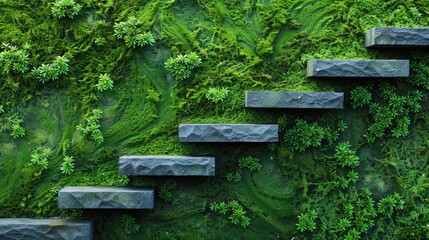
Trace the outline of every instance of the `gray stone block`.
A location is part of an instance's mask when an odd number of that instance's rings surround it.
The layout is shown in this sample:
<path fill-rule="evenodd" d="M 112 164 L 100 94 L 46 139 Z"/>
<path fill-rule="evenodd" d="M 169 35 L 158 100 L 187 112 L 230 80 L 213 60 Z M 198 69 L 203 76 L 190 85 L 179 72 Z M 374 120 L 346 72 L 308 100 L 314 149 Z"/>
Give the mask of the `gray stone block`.
<path fill-rule="evenodd" d="M 310 60 L 307 64 L 307 77 L 327 77 L 336 78 L 341 77 L 343 78 L 348 77 L 361 78 L 359 77 L 377 78 L 409 77 L 409 60 Z"/>
<path fill-rule="evenodd" d="M 384 27 L 377 27 L 371 29 L 366 32 L 366 47 L 429 47 L 429 28 L 406 28 Z"/>
<path fill-rule="evenodd" d="M 125 187 L 66 187 L 58 192 L 58 207 L 68 209 L 154 209 L 154 189 L 145 189 Z"/>
<path fill-rule="evenodd" d="M 119 173 L 123 175 L 155 176 L 215 176 L 215 157 L 202 157 L 180 156 L 122 156 L 119 160 Z"/>
<path fill-rule="evenodd" d="M 94 226 L 93 221 L 86 221 L 67 219 L 39 219 L 17 218 L 5 218 L 0 220 L 0 239 L 15 240 L 93 240 Z"/>
<path fill-rule="evenodd" d="M 344 93 L 336 92 L 281 92 L 259 91 L 246 91 L 245 106 L 248 108 L 289 108 L 312 109 L 343 109 L 344 99 Z"/>
<path fill-rule="evenodd" d="M 179 124 L 179 141 L 182 142 L 278 142 L 278 124 Z"/>

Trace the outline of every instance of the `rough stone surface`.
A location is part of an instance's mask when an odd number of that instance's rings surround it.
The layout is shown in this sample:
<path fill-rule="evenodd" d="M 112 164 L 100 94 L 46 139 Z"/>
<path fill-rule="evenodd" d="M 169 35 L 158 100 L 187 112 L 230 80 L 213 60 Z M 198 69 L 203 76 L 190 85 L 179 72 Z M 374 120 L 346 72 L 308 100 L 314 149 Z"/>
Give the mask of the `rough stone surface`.
<path fill-rule="evenodd" d="M 66 219 L 39 219 L 17 218 L 7 218 L 3 219 L 0 219 L 0 239 L 15 240 L 89 240 L 93 240 L 94 226 L 92 221 L 85 221 Z"/>
<path fill-rule="evenodd" d="M 278 124 L 179 124 L 179 141 L 182 142 L 278 142 Z"/>
<path fill-rule="evenodd" d="M 307 77 L 354 77 L 356 78 L 361 77 L 382 78 L 405 77 L 409 76 L 409 60 L 310 60 L 307 64 Z"/>
<path fill-rule="evenodd" d="M 366 32 L 366 47 L 429 47 L 429 28 L 397 28 L 391 27 L 381 28 L 377 27 L 371 29 Z"/>
<path fill-rule="evenodd" d="M 146 189 L 123 187 L 66 187 L 58 192 L 58 208 L 75 209 L 119 209 L 154 209 L 154 189 Z"/>
<path fill-rule="evenodd" d="M 280 92 L 258 91 L 246 91 L 245 107 L 250 108 L 290 108 L 313 109 L 343 109 L 344 99 L 344 93 L 336 92 Z"/>
<path fill-rule="evenodd" d="M 202 157 L 180 156 L 122 156 L 119 160 L 119 173 L 125 175 L 154 176 L 215 176 L 215 157 Z"/>

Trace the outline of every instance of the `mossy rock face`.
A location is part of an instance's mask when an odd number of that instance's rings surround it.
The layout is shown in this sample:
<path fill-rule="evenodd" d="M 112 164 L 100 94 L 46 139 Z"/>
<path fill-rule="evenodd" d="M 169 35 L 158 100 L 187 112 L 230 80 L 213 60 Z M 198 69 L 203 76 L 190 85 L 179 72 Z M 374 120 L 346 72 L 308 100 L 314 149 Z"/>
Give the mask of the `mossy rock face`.
<path fill-rule="evenodd" d="M 13 47 L 28 54 L 28 70 L 20 74 L 0 60 L 0 107 L 0 155 L 0 217 L 39 217 L 75 216 L 96 221 L 96 239 L 315 239 L 346 238 L 347 234 L 338 229 L 338 219 L 350 219 L 351 225 L 347 230 L 357 229 L 355 218 L 346 214 L 343 207 L 366 188 L 370 189 L 376 208 L 379 200 L 393 193 L 399 193 L 407 204 L 405 209 L 395 210 L 388 222 L 380 214 L 372 220 L 378 223 L 360 236 L 381 239 L 417 239 L 413 234 L 425 232 L 417 226 L 426 226 L 428 159 L 427 131 L 429 120 L 426 106 L 427 94 L 424 89 L 429 57 L 422 51 L 397 50 L 369 51 L 365 46 L 365 31 L 374 27 L 391 26 L 414 27 L 429 25 L 429 6 L 423 1 L 332 1 L 288 0 L 254 1 L 222 0 L 78 1 L 83 7 L 74 18 L 58 19 L 51 15 L 52 1 L 5 0 L 0 7 L 0 54 Z M 165 201 L 157 194 L 157 207 L 153 211 L 129 213 L 125 211 L 60 211 L 57 206 L 57 191 L 66 186 L 152 187 L 159 191 L 170 180 L 166 177 L 129 177 L 118 175 L 118 157 L 128 155 L 185 155 L 214 156 L 218 159 L 215 177 L 173 179 L 178 183 L 171 191 L 174 201 Z M 409 135 L 397 138 L 391 136 L 391 128 L 385 129 L 385 136 L 369 144 L 365 135 L 374 121 L 370 105 L 354 110 L 350 105 L 350 91 L 357 86 L 366 87 L 374 96 L 370 103 L 385 103 L 381 91 L 386 83 L 390 85 L 401 99 L 417 89 L 423 92 L 421 113 L 410 113 Z M 425 76 L 418 81 L 361 79 L 350 81 L 327 79 L 315 81 L 306 77 L 306 62 L 313 59 L 410 59 L 411 76 Z M 259 124 L 278 124 L 286 116 L 276 144 L 215 143 L 191 144 L 178 142 L 178 124 L 184 123 Z M 245 109 L 244 93 L 248 91 L 327 92 L 344 92 L 344 109 L 336 111 L 314 110 L 277 110 Z M 336 129 L 339 118 L 347 123 L 348 129 L 340 134 L 332 144 L 323 140 L 320 147 L 310 147 L 302 152 L 293 151 L 283 136 L 292 129 L 297 118 L 320 125 L 324 129 Z M 140 21 L 139 30 L 153 33 L 156 43 L 142 47 L 130 48 L 113 34 L 115 23 L 126 21 L 133 15 Z M 347 140 L 360 158 L 360 165 L 354 169 L 359 179 L 343 188 L 338 183 L 339 179 L 346 181 L 352 169 L 338 166 L 334 159 L 335 146 Z M 186 79 L 178 80 L 165 69 L 167 59 L 194 52 L 203 60 Z M 210 211 L 210 203 L 237 200 L 251 220 L 247 229 L 232 223 L 228 217 Z M 43 83 L 33 76 L 32 69 L 51 63 L 58 55 L 70 59 L 68 75 Z M 76 128 L 87 123 L 94 109 L 104 112 L 93 128 L 100 130 L 104 140 L 96 143 L 92 136 Z M 298 216 L 314 209 L 318 212 L 315 230 L 302 232 L 297 229 Z M 239 168 L 238 159 L 249 156 L 260 157 L 262 165 L 260 173 Z M 205 97 L 209 88 L 224 87 L 230 91 L 224 100 L 215 104 Z M 126 234 L 120 217 L 131 213 L 141 227 L 139 232 Z M 47 167 L 31 162 L 35 149 L 52 149 Z M 100 74 L 108 74 L 113 81 L 113 89 L 101 92 L 95 88 Z M 75 159 L 74 172 L 69 175 L 61 173 L 64 156 L 71 156 Z M 11 137 L 11 128 L 18 123 L 26 132 L 20 139 Z M 241 174 L 242 180 L 238 183 L 228 182 L 226 176 L 229 172 Z M 400 119 L 393 119 L 391 124 L 397 124 Z"/>

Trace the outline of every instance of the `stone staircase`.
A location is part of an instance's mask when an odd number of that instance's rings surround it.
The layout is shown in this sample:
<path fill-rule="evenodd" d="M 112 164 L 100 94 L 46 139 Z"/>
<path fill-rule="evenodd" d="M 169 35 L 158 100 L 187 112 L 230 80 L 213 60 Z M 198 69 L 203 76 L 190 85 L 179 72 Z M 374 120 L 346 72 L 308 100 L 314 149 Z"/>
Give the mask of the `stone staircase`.
<path fill-rule="evenodd" d="M 126 187 L 78 187 L 68 186 L 58 192 L 58 207 L 66 209 L 82 208 L 87 209 L 153 209 L 155 204 L 155 194 L 154 189 L 146 189 Z M 124 175 L 141 176 L 215 176 L 215 157 L 167 156 L 124 156 L 119 159 L 119 173 Z M 0 239 L 67 239 L 93 239 L 93 222 L 67 219 L 32 219 L 19 218 L 15 219 L 0 219 Z M 313 78 L 405 78 L 409 76 L 409 60 L 323 60 L 315 59 L 307 62 L 307 76 Z M 233 142 L 278 142 L 278 125 L 274 124 L 179 124 L 179 142 Z M 288 108 L 311 109 L 344 109 L 344 93 L 322 92 L 282 92 L 246 91 L 246 108 Z M 429 47 L 429 28 L 420 29 L 412 28 L 374 28 L 366 32 L 366 47 L 374 48 L 383 47 Z"/>

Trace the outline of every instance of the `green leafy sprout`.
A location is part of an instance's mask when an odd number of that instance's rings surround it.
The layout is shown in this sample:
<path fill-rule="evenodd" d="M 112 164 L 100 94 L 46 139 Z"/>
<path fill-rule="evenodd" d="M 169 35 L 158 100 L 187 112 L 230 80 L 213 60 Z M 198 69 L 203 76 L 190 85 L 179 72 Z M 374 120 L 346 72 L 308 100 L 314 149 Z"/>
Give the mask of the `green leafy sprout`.
<path fill-rule="evenodd" d="M 140 29 L 142 22 L 138 20 L 135 16 L 130 16 L 127 21 L 123 22 L 115 23 L 114 30 L 114 35 L 119 39 L 123 39 L 125 42 L 127 47 L 131 48 L 135 48 L 137 46 L 142 47 L 148 45 L 152 45 L 156 42 L 151 32 L 144 32 Z"/>
<path fill-rule="evenodd" d="M 126 233 L 130 235 L 131 234 L 139 232 L 141 227 L 140 225 L 135 223 L 135 218 L 128 214 L 123 214 L 125 215 L 122 215 L 121 219 L 123 227 Z"/>
<path fill-rule="evenodd" d="M 189 78 L 191 75 L 193 69 L 197 67 L 201 64 L 201 58 L 194 52 L 190 52 L 192 53 L 186 54 L 185 55 L 179 54 L 176 58 L 170 57 L 165 63 L 165 67 L 175 78 L 179 80 L 183 80 Z"/>
<path fill-rule="evenodd" d="M 74 172 L 74 160 L 72 156 L 65 156 L 63 159 L 63 163 L 61 165 L 60 169 L 62 173 L 62 174 L 69 175 Z"/>
<path fill-rule="evenodd" d="M 101 91 L 109 90 L 113 88 L 113 81 L 108 74 L 100 74 L 98 84 L 96 84 L 97 90 Z"/>
<path fill-rule="evenodd" d="M 65 17 L 72 18 L 78 14 L 81 9 L 81 5 L 74 2 L 76 1 L 73 0 L 56 0 L 52 6 L 51 11 L 54 17 L 63 18 Z"/>
<path fill-rule="evenodd" d="M 228 88 L 224 87 L 218 88 L 220 87 L 210 87 L 207 92 L 206 94 L 206 98 L 214 103 L 217 103 L 222 101 L 228 96 L 229 90 Z"/>

